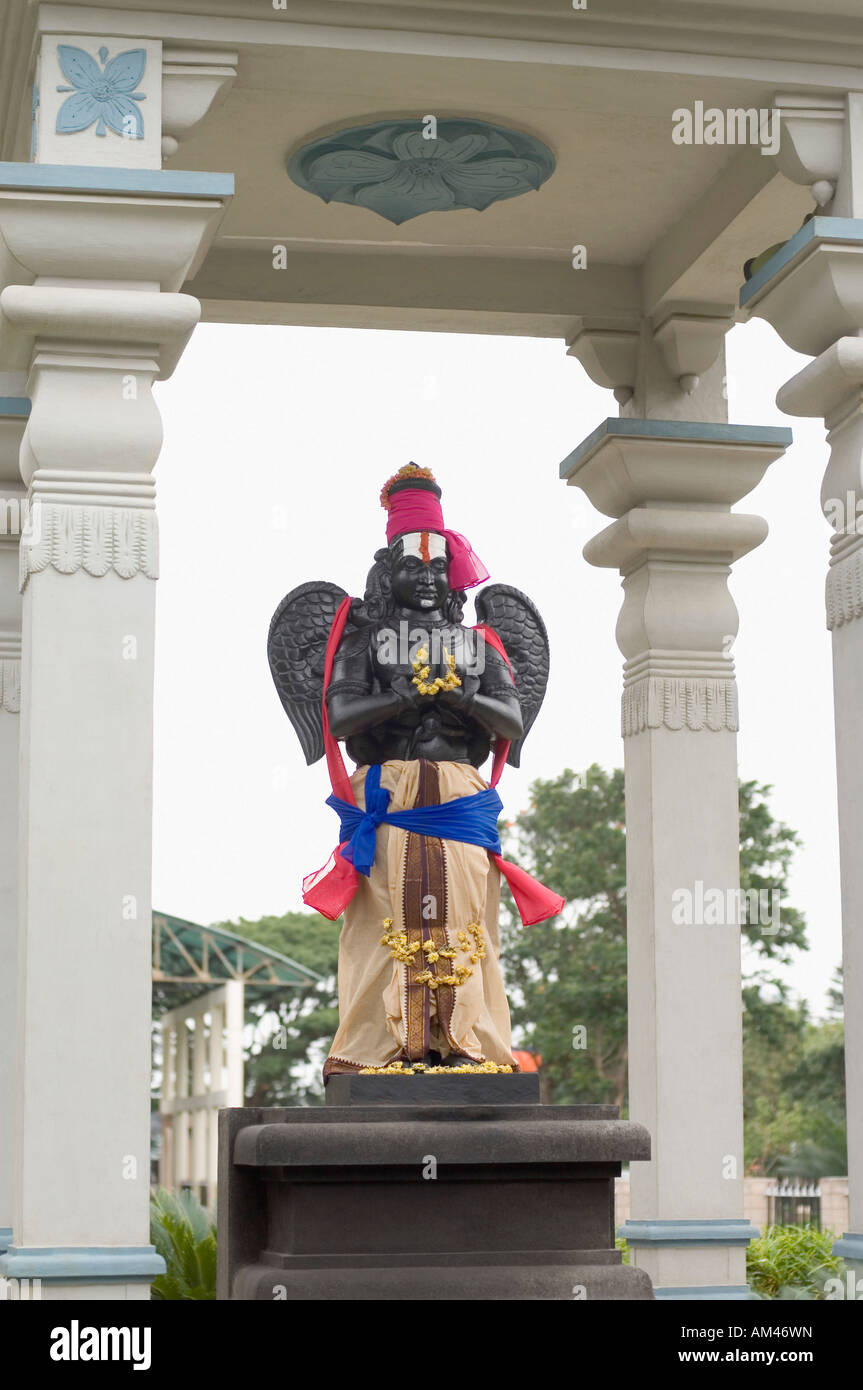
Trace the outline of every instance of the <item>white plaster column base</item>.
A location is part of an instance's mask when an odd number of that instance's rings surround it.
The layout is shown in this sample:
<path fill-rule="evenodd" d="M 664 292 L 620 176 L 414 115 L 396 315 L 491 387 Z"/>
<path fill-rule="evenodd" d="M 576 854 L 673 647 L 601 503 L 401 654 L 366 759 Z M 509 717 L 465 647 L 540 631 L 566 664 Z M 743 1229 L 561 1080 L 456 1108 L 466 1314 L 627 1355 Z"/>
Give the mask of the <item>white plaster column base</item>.
<path fill-rule="evenodd" d="M 112 1279 L 110 1283 L 54 1283 L 50 1281 L 42 1281 L 40 1288 L 40 1301 L 44 1302 L 121 1301 L 150 1301 L 152 1280 L 148 1279 L 142 1282 L 124 1283 Z"/>
<path fill-rule="evenodd" d="M 832 1246 L 832 1252 L 841 1258 L 859 1274 L 863 1274 L 863 1232 L 858 1228 L 858 1232 L 845 1232 L 839 1240 Z"/>
<path fill-rule="evenodd" d="M 718 1220 L 709 1221 L 628 1221 L 618 1232 L 628 1240 L 637 1265 L 649 1274 L 656 1298 L 669 1300 L 697 1298 L 727 1300 L 749 1299 L 751 1295 L 746 1279 L 746 1247 L 759 1233 L 747 1220 Z"/>
<path fill-rule="evenodd" d="M 13 1245 L 0 1258 L 0 1277 L 14 1281 L 19 1301 L 53 1301 L 149 1299 L 152 1280 L 165 1269 L 164 1261 L 152 1245 L 68 1248 L 43 1246 L 31 1248 Z"/>

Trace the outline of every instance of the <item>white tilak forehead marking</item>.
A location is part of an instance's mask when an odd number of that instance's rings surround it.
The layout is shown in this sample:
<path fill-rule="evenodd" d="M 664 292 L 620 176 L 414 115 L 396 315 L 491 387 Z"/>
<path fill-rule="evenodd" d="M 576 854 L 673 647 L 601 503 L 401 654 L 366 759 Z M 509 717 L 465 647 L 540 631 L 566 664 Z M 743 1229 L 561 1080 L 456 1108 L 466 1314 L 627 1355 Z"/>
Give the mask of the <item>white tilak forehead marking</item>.
<path fill-rule="evenodd" d="M 422 538 L 426 536 L 428 559 L 446 558 L 446 540 L 442 535 L 432 532 L 405 533 L 400 539 L 402 547 L 402 556 L 425 559 L 422 550 Z"/>

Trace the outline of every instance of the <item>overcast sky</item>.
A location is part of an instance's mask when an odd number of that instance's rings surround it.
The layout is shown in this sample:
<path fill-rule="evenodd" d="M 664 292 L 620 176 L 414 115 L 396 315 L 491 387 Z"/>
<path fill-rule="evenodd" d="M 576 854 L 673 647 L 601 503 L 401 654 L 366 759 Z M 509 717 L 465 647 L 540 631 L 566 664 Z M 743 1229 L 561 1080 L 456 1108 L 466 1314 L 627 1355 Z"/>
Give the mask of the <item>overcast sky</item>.
<path fill-rule="evenodd" d="M 431 467 L 442 487 L 446 524 L 466 534 L 497 581 L 514 584 L 533 596 L 548 624 L 552 655 L 549 696 L 525 747 L 522 770 L 507 769 L 500 788 L 509 819 L 527 803 L 529 781 L 597 763 L 609 768 L 623 764 L 620 724 L 621 656 L 613 636 L 621 599 L 619 575 L 586 565 L 582 545 L 608 523 L 580 491 L 559 482 L 558 463 L 607 416 L 618 414 L 611 393 L 594 386 L 558 340 L 204 324 L 196 332 L 172 380 L 157 387 L 166 440 L 156 472 L 161 533 L 156 666 L 154 907 L 202 923 L 281 912 L 301 906 L 300 879 L 325 860 L 335 842 L 336 818 L 324 804 L 329 788 L 323 762 L 308 769 L 272 684 L 265 653 L 271 614 L 283 595 L 300 582 L 325 578 L 358 595 L 386 524 L 377 496 L 384 479 L 409 460 Z M 789 899 L 807 917 L 811 950 L 789 974 L 794 987 L 818 1009 L 841 952 L 830 645 L 823 600 L 829 532 L 817 500 L 828 451 L 820 421 L 789 421 L 774 405 L 775 390 L 807 361 L 787 349 L 768 326 L 755 320 L 728 338 L 730 417 L 733 422 L 792 425 L 795 445 L 736 510 L 761 513 L 771 525 L 766 544 L 736 564 L 730 584 L 742 619 L 735 649 L 741 708 L 740 773 L 773 785 L 772 811 L 801 834 Z"/>

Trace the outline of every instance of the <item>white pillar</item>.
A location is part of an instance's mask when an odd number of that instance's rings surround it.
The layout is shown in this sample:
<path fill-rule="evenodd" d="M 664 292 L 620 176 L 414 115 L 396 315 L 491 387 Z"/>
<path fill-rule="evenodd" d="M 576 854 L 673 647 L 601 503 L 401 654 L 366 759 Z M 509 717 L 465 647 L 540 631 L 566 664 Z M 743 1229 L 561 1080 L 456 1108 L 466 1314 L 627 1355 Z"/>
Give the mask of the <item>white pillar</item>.
<path fill-rule="evenodd" d="M 20 473 L 39 512 L 39 531 L 20 547 L 23 608 L 21 742 L 18 1018 L 22 1043 L 18 1063 L 12 1244 L 0 1261 L 0 1275 L 41 1279 L 43 1298 L 144 1298 L 162 1263 L 148 1243 L 151 920 L 150 882 L 153 638 L 157 544 L 153 474 L 163 432 L 151 388 L 156 376 L 169 376 L 200 314 L 197 300 L 177 292 L 208 244 L 232 187 L 231 177 L 120 168 L 77 168 L 70 172 L 4 165 L 0 196 L 0 236 L 34 283 L 7 285 L 0 295 L 0 354 L 25 366 L 32 409 L 21 448 Z"/>
<path fill-rule="evenodd" d="M 176 1033 L 176 1062 L 170 1069 L 164 1068 L 161 1104 L 163 1131 L 168 1137 L 161 1171 L 163 1184 L 173 1191 L 187 1185 L 201 1198 L 201 1189 L 206 1187 L 205 1205 L 214 1205 L 218 1171 L 218 1109 L 242 1104 L 243 1080 L 243 983 L 232 979 L 164 1015 L 162 1024 L 165 1055 L 169 1055 L 167 1038 Z M 226 1065 L 226 1046 L 230 1060 Z M 210 1018 L 208 1031 L 204 1020 Z"/>
<path fill-rule="evenodd" d="M 244 985 L 242 981 L 230 980 L 225 984 L 225 1042 L 227 1077 L 227 1107 L 242 1107 L 244 1086 L 243 1047 L 244 1009 Z"/>
<path fill-rule="evenodd" d="M 159 1184 L 163 1187 L 174 1191 L 175 1182 L 174 1110 L 173 1105 L 176 1094 L 176 1061 L 175 1057 L 176 1035 L 172 1014 L 163 1018 L 161 1027 L 162 1045 L 162 1081 L 160 1105 L 162 1142 L 159 1171 Z"/>
<path fill-rule="evenodd" d="M 73 1272 L 76 1246 L 88 1249 L 91 1272 L 127 1275 L 113 1285 L 113 1297 L 147 1297 L 147 1277 L 160 1268 L 148 1242 L 149 1130 L 148 1110 L 151 919 L 150 874 L 153 648 L 157 554 L 153 486 L 149 473 L 161 444 L 161 428 L 150 390 L 157 358 L 76 339 L 81 315 L 91 312 L 124 327 L 130 341 L 143 336 L 137 318 L 152 295 L 100 290 L 95 304 L 85 289 L 7 289 L 0 302 L 14 322 L 28 321 L 36 333 L 30 382 L 33 409 L 22 449 L 22 471 L 40 510 L 40 538 L 21 547 L 24 586 L 21 829 L 21 1061 L 19 1067 L 17 1158 L 19 1174 L 8 1272 L 23 1275 L 24 1265 Z M 167 295 L 151 312 L 191 327 L 196 308 Z M 43 1045 L 49 1018 L 64 1045 Z M 80 1296 L 81 1285 L 65 1285 L 69 1297 Z"/>
<path fill-rule="evenodd" d="M 188 1030 L 185 1018 L 180 1016 L 177 1022 L 177 1078 L 176 1099 L 179 1103 L 174 1111 L 175 1183 L 178 1188 L 191 1183 L 191 1174 L 189 1119 L 188 1109 L 183 1103 L 189 1100 L 189 1065 Z"/>
<path fill-rule="evenodd" d="M 863 692 L 863 338 L 842 338 L 782 388 L 777 399 L 782 409 L 793 415 L 824 415 L 831 452 L 821 491 L 822 507 L 833 528 L 826 585 L 826 617 L 832 638 L 843 945 L 845 1056 L 849 1192 L 849 1226 L 833 1251 L 863 1267 L 863 850 L 863 746 L 859 737 L 860 703 Z M 863 290 L 863 230 L 861 226 L 860 285 Z"/>
<path fill-rule="evenodd" d="M 225 1008 L 222 1002 L 213 1002 L 210 1007 L 209 1066 L 209 1093 L 214 1094 L 222 1091 L 222 1082 L 224 1047 Z M 211 1108 L 208 1112 L 207 1196 L 209 1207 L 214 1207 L 217 1188 L 218 1166 L 218 1108 Z"/>
<path fill-rule="evenodd" d="M 632 1167 L 632 1217 L 623 1228 L 638 1266 L 648 1271 L 660 1297 L 746 1298 L 745 1247 L 756 1232 L 744 1218 L 738 808 L 736 685 L 730 647 L 737 630 L 737 612 L 726 585 L 732 562 L 762 542 L 768 528 L 760 518 L 730 512 L 790 442 L 790 431 L 628 416 L 607 421 L 564 462 L 560 473 L 615 521 L 584 547 L 588 562 L 620 570 L 625 597 L 617 628 L 617 641 L 626 659 L 622 715 L 626 784 L 630 1115 L 652 1134 L 652 1159 Z"/>
<path fill-rule="evenodd" d="M 18 583 L 18 547 L 22 526 L 26 524 L 26 494 L 18 470 L 18 454 L 29 408 L 25 374 L 1 373 L 0 378 L 0 787 L 0 988 L 0 1216 L 0 1255 L 12 1242 L 14 1097 L 17 1031 L 16 1021 L 17 955 L 18 783 L 21 644 L 21 601 Z"/>
<path fill-rule="evenodd" d="M 779 166 L 793 181 L 808 185 L 824 211 L 791 237 L 741 290 L 740 301 L 743 312 L 767 319 L 789 346 L 815 358 L 778 392 L 777 404 L 790 415 L 822 417 L 827 427 L 830 458 L 821 489 L 821 504 L 833 531 L 826 587 L 827 625 L 832 634 L 843 943 L 846 1092 L 849 1169 L 849 1228 L 834 1247 L 835 1253 L 863 1267 L 863 852 L 863 758 L 858 725 L 863 673 L 863 359 L 863 93 L 852 92 L 832 102 L 791 94 L 775 99 L 782 114 Z"/>
<path fill-rule="evenodd" d="M 204 1018 L 203 1011 L 196 1011 L 193 1021 L 192 1046 L 192 1090 L 196 1100 L 196 1106 L 192 1113 L 192 1178 L 195 1192 L 198 1197 L 207 1180 L 207 1111 L 205 1103 L 205 1058 L 206 1048 Z"/>

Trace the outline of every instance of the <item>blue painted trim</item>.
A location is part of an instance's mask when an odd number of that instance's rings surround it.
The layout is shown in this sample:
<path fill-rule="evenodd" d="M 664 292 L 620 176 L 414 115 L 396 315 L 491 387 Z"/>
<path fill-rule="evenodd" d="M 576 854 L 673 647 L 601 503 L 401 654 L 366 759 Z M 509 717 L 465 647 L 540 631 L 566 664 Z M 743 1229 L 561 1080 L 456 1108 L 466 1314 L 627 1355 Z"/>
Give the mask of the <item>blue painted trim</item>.
<path fill-rule="evenodd" d="M 61 1280 L 65 1282 L 150 1282 L 158 1275 L 165 1272 L 165 1262 L 152 1245 L 138 1247 L 44 1247 L 24 1248 L 12 1246 L 0 1258 L 0 1275 L 10 1278 L 39 1278 L 43 1280 Z"/>
<path fill-rule="evenodd" d="M 10 397 L 0 396 L 0 417 L 26 418 L 31 413 L 31 400 L 26 397 Z"/>
<path fill-rule="evenodd" d="M 609 417 L 584 439 L 559 466 L 560 478 L 567 479 L 608 437 L 619 437 L 730 444 L 773 447 L 785 449 L 793 443 L 793 431 L 786 427 L 760 426 L 720 423 L 660 420 L 623 417 Z"/>
<path fill-rule="evenodd" d="M 766 284 L 770 279 L 799 255 L 814 241 L 835 242 L 844 241 L 863 242 L 863 219 L 815 217 L 802 227 L 778 249 L 750 280 L 741 287 L 739 301 L 741 307 L 745 306 Z"/>
<path fill-rule="evenodd" d="M 95 192 L 113 192 L 167 196 L 233 197 L 235 186 L 233 174 L 196 171 L 131 169 L 94 166 L 60 165 L 0 162 L 0 188 Z"/>
<path fill-rule="evenodd" d="M 749 1284 L 735 1286 L 706 1286 L 654 1287 L 654 1295 L 657 1300 L 709 1301 L 748 1301 L 754 1299 Z"/>
<path fill-rule="evenodd" d="M 847 1261 L 863 1263 L 863 1234 L 847 1232 L 833 1244 L 832 1253 Z"/>
<path fill-rule="evenodd" d="M 760 1236 L 760 1231 L 746 1219 L 684 1219 L 680 1220 L 629 1220 L 620 1227 L 617 1234 L 625 1239 L 630 1246 L 681 1245 L 691 1244 L 708 1245 L 744 1246 Z"/>
<path fill-rule="evenodd" d="M 0 1227 L 0 1256 L 4 1253 L 12 1243 L 13 1237 L 12 1227 Z"/>

